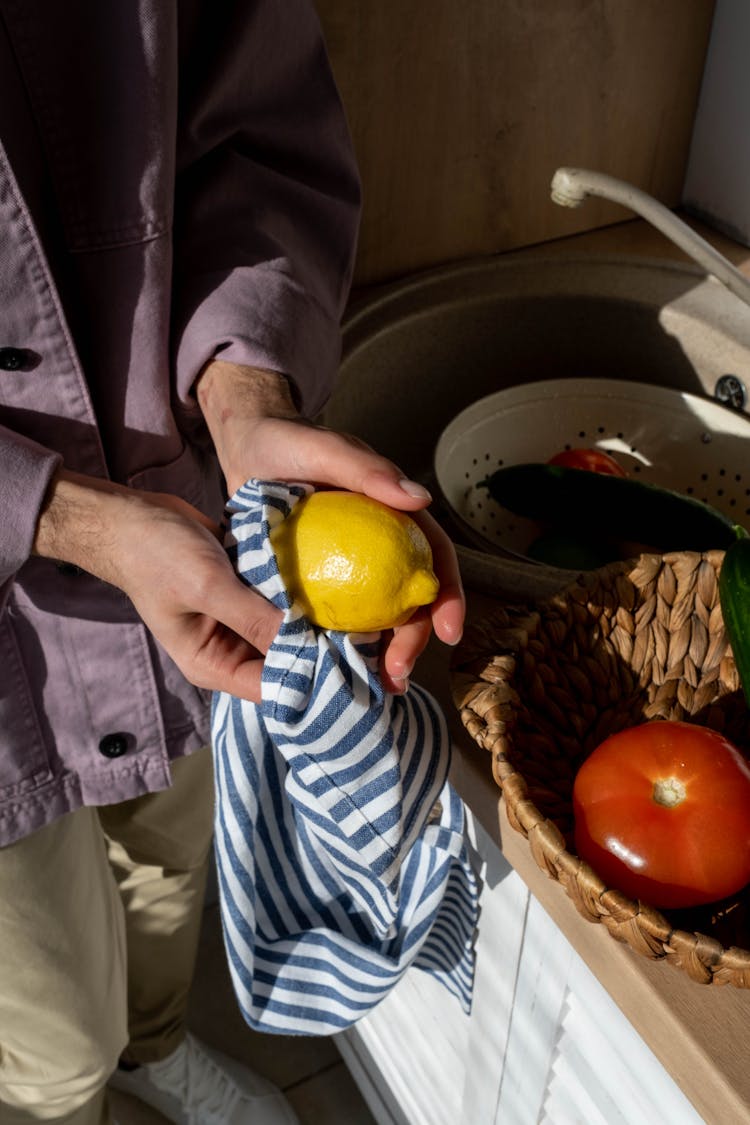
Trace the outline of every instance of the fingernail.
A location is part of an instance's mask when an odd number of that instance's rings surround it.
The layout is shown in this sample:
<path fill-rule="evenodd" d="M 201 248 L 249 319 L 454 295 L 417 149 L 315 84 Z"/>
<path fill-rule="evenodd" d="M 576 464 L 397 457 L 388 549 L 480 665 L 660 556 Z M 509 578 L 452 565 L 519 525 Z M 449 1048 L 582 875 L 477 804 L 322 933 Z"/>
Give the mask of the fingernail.
<path fill-rule="evenodd" d="M 408 691 L 409 685 L 409 678 L 404 678 L 402 679 L 394 679 L 393 682 L 397 694 L 404 694 Z"/>
<path fill-rule="evenodd" d="M 414 498 L 430 500 L 432 499 L 431 493 L 419 483 L 405 478 L 402 478 L 399 482 L 401 489 L 410 496 Z"/>

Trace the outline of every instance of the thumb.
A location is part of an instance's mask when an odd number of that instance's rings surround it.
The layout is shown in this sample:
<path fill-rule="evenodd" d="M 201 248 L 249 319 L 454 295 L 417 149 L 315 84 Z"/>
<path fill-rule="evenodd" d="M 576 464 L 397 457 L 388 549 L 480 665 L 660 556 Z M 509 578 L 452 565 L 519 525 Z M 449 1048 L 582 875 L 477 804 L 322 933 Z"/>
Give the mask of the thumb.
<path fill-rule="evenodd" d="M 227 579 L 216 584 L 212 592 L 211 611 L 218 621 L 254 650 L 256 654 L 265 654 L 271 646 L 278 632 L 284 613 L 261 595 L 247 587 L 232 571 Z"/>
<path fill-rule="evenodd" d="M 274 640 L 282 619 L 282 612 L 261 597 L 245 587 L 234 577 L 231 582 L 231 594 L 218 588 L 195 631 L 192 659 L 183 672 L 201 686 L 228 693 L 235 697 L 260 702 L 264 657 Z"/>

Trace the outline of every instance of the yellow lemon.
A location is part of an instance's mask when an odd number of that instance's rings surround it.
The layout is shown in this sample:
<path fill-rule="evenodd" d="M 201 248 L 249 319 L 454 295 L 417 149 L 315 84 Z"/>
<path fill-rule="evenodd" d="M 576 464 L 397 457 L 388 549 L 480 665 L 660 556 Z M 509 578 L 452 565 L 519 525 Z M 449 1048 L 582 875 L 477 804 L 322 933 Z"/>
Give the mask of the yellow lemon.
<path fill-rule="evenodd" d="M 433 602 L 440 586 L 432 568 L 432 552 L 425 536 L 412 517 L 361 494 L 339 491 L 314 492 L 298 502 L 288 517 L 272 530 L 270 537 L 282 577 L 289 593 L 312 623 L 325 628 L 344 631 L 367 632 L 383 630 L 404 623 L 418 607 Z"/>

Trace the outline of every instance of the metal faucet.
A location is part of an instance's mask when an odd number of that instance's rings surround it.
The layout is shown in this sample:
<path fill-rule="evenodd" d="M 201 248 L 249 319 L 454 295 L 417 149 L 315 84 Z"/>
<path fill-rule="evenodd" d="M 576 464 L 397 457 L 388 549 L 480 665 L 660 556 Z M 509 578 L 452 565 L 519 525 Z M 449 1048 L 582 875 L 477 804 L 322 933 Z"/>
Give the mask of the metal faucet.
<path fill-rule="evenodd" d="M 626 182 L 605 174 L 589 170 L 563 167 L 556 170 L 551 183 L 551 198 L 556 204 L 573 208 L 579 207 L 590 194 L 622 205 L 637 213 L 661 232 L 689 256 L 703 269 L 722 283 L 746 304 L 750 306 L 750 281 L 710 244 L 651 195 Z"/>

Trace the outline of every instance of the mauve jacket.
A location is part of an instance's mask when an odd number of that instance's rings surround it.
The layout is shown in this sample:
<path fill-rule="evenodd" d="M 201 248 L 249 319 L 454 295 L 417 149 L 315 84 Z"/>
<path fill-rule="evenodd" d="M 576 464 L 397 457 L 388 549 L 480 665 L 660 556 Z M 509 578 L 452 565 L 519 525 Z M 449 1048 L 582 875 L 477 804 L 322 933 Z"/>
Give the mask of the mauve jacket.
<path fill-rule="evenodd" d="M 79 805 L 112 803 L 169 785 L 169 759 L 208 742 L 207 695 L 188 684 L 142 624 L 124 594 L 73 568 L 30 556 L 35 524 L 51 475 L 60 463 L 78 471 L 180 496 L 218 518 L 222 483 L 190 388 L 212 355 L 289 374 L 308 415 L 323 405 L 335 374 L 339 350 L 339 322 L 350 280 L 359 212 L 359 185 L 349 137 L 312 5 L 305 0 L 156 0 L 0 0 L 0 644 L 0 844 L 11 842 Z"/>

